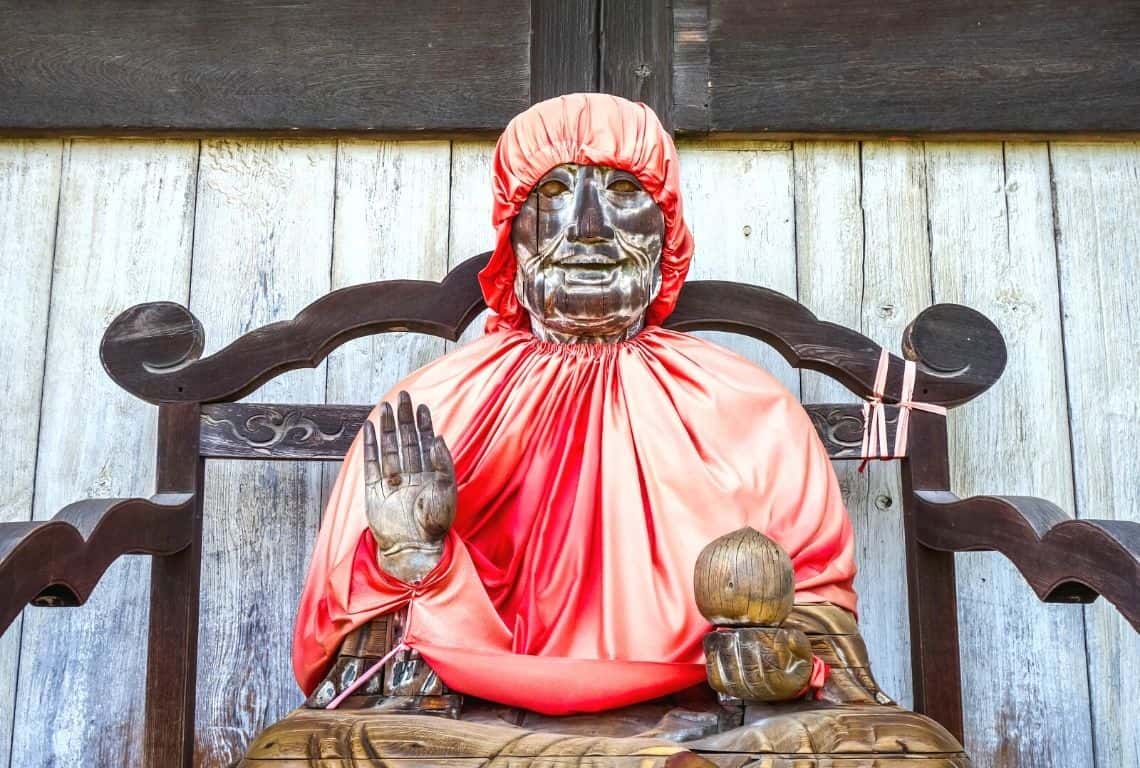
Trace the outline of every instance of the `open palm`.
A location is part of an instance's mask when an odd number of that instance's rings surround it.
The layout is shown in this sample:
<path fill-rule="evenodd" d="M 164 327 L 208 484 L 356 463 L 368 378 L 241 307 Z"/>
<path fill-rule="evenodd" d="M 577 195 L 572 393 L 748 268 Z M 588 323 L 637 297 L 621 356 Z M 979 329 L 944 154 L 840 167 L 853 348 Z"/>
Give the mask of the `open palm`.
<path fill-rule="evenodd" d="M 396 414 L 388 402 L 381 403 L 379 448 L 371 420 L 363 425 L 365 493 L 368 522 L 376 541 L 379 564 L 388 573 L 410 584 L 422 580 L 441 559 L 444 540 L 454 518 L 456 506 L 455 472 L 452 458 L 443 439 L 434 434 L 430 411 L 422 403 L 413 415 L 412 401 L 407 392 L 399 392 Z"/>

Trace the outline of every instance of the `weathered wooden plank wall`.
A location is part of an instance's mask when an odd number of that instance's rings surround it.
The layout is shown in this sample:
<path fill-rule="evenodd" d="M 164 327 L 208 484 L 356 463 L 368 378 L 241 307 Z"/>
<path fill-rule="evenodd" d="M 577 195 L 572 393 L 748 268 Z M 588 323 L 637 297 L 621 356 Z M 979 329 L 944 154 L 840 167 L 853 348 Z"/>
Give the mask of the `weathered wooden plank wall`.
<path fill-rule="evenodd" d="M 1011 363 L 997 389 L 953 415 L 954 480 L 960 492 L 1024 492 L 1047 496 L 1083 515 L 1140 519 L 1140 488 L 1134 472 L 1140 435 L 1135 268 L 1140 257 L 1140 144 L 736 143 L 683 145 L 682 162 L 688 215 L 699 246 L 693 275 L 754 281 L 796 296 L 824 317 L 853 326 L 897 350 L 901 330 L 919 309 L 935 301 L 961 301 L 985 311 L 1006 333 Z M 0 520 L 44 517 L 81 496 L 148 493 L 151 485 L 154 409 L 119 393 L 97 366 L 98 338 L 115 313 L 136 301 L 166 298 L 192 304 L 214 349 L 246 329 L 290 314 L 332 288 L 382 277 L 438 278 L 460 259 L 490 247 L 489 142 L 76 141 L 0 142 L 0 251 L 7 311 L 1 338 L 0 390 L 9 397 Z M 968 741 L 978 765 L 1000 767 L 1050 765 L 1116 767 L 1140 761 L 1140 704 L 1121 679 L 1140 662 L 1137 634 L 1105 607 L 1041 606 L 1011 567 L 992 554 L 963 556 L 959 573 Z M 199 765 L 226 765 L 252 732 L 300 701 L 287 670 L 293 608 L 317 523 L 322 493 L 336 470 L 253 464 L 209 470 L 198 717 Z M 141 559 L 118 564 L 85 608 L 67 610 L 32 609 L 0 639 L 0 766 L 138 765 L 147 564 Z M 862 619 L 879 680 L 906 704 L 911 697 L 896 470 L 874 465 L 865 476 L 844 468 L 841 477 L 858 533 Z M 280 400 L 368 401 L 448 345 L 410 334 L 348 344 L 321 369 L 290 373 L 255 396 Z M 768 366 L 807 400 L 853 399 L 844 390 L 812 373 L 798 375 L 757 342 L 734 340 L 732 345 Z"/>
<path fill-rule="evenodd" d="M 203 551 L 198 715 L 199 765 L 226 766 L 240 759 L 242 734 L 255 731 L 296 704 L 296 687 L 290 683 L 291 622 L 278 620 L 294 610 L 320 515 L 322 467 L 310 463 L 224 462 L 207 465 L 205 506 L 215 512 L 205 518 Z M 254 327 L 297 313 L 316 295 L 330 291 L 336 151 L 335 143 L 236 141 L 203 141 L 200 163 L 190 309 L 203 318 L 208 353 Z M 325 365 L 278 377 L 250 398 L 278 402 L 322 402 L 326 393 Z"/>
<path fill-rule="evenodd" d="M 32 515 L 43 520 L 74 499 L 92 496 L 130 496 L 137 490 L 151 491 L 157 413 L 108 382 L 91 341 L 120 309 L 151 296 L 185 303 L 188 299 L 198 142 L 74 142 L 65 143 L 57 198 L 43 210 L 23 209 L 26 218 L 57 217 L 43 376 L 39 434 Z M 113 565 L 94 592 L 85 611 L 56 616 L 31 610 L 23 618 L 21 660 L 59 658 L 63 664 L 22 663 L 16 681 L 8 680 L 5 690 L 15 689 L 15 724 L 35 723 L 37 727 L 13 729 L 11 765 L 107 765 L 139 761 L 143 674 L 149 562 L 143 558 L 128 558 Z M 25 307 L 15 296 L 8 304 L 18 315 Z M 36 195 L 28 195 L 16 208 L 35 203 Z M 12 245 L 4 243 L 5 261 Z"/>
<path fill-rule="evenodd" d="M 5 274 L 0 289 L 5 304 L 21 307 L 9 317 L 0 336 L 0 358 L 7 362 L 0 370 L 0 391 L 8 405 L 8 414 L 0 423 L 0 444 L 7 446 L 0 474 L 0 522 L 24 521 L 32 518 L 45 351 L 62 156 L 62 145 L 57 141 L 0 143 L 0 252 Z M 4 762 L 12 741 L 12 722 L 22 623 L 17 620 L 0 639 L 0 765 Z"/>
<path fill-rule="evenodd" d="M 933 298 L 972 305 L 993 319 L 1009 338 L 1009 370 L 1016 375 L 1005 377 L 964 415 L 951 422 L 950 439 L 953 485 L 964 496 L 994 491 L 1040 496 L 1072 510 L 1072 475 L 1066 412 L 1062 343 L 1046 145 L 972 145 L 928 144 L 926 151 Z M 971 693 L 970 708 L 994 718 L 991 728 L 975 732 L 977 744 L 999 764 L 1093 764 L 1084 649 L 1073 640 L 1082 636 L 1080 612 L 1040 609 L 1014 568 L 998 558 L 971 553 L 958 558 L 962 646 L 979 657 L 963 663 L 963 687 Z M 1047 659 L 1048 675 L 1025 674 L 1030 659 Z M 1050 712 L 1050 717 L 1031 728 L 1041 712 Z M 1031 658 L 1016 652 L 1017 648 L 1032 649 Z"/>

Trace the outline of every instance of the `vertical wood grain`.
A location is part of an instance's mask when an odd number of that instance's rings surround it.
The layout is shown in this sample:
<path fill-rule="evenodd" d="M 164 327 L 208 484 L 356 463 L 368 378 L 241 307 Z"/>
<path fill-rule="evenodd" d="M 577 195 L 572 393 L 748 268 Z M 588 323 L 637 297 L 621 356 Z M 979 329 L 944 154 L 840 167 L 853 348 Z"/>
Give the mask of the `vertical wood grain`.
<path fill-rule="evenodd" d="M 332 289 L 377 280 L 408 278 L 439 281 L 448 272 L 448 232 L 451 153 L 449 142 L 373 142 L 341 141 L 337 150 L 335 223 L 333 235 Z M 444 340 L 418 333 L 389 333 L 355 340 L 334 351 L 328 359 L 326 399 L 331 403 L 375 403 L 405 376 L 444 353 Z M 341 466 L 337 463 L 325 467 L 321 510 Z"/>
<path fill-rule="evenodd" d="M 290 668 L 292 627 L 306 563 L 312 548 L 319 516 L 321 467 L 315 464 L 213 462 L 207 466 L 199 660 L 196 763 L 203 766 L 227 765 L 240 758 L 249 739 L 303 700 Z M 287 318 L 329 291 L 333 232 L 335 145 L 329 142 L 248 141 L 204 141 L 201 154 L 190 307 L 205 326 L 207 354 L 255 327 Z M 288 373 L 270 382 L 248 399 L 256 401 L 324 402 L 326 374 L 323 366 Z"/>
<path fill-rule="evenodd" d="M 35 518 L 46 519 L 70 502 L 87 497 L 147 495 L 153 488 L 156 410 L 122 391 L 102 371 L 98 357 L 99 340 L 111 319 L 133 303 L 157 300 L 186 301 L 189 282 L 197 142 L 73 141 L 65 153 L 60 196 L 43 397 L 36 481 Z M 20 670 L 12 764 L 24 768 L 67 765 L 138 765 L 141 753 L 149 562 L 144 558 L 126 558 L 112 565 L 84 608 L 60 610 L 29 608 L 25 613 L 21 656 L 25 661 Z"/>
<path fill-rule="evenodd" d="M 792 150 L 788 144 L 758 144 L 756 148 L 724 149 L 681 144 L 680 151 L 685 214 L 695 241 L 695 253 L 688 279 L 734 280 L 766 286 L 795 298 L 797 294 Z M 774 350 L 757 340 L 720 332 L 698 333 L 741 354 L 765 368 L 793 392 L 799 395 L 799 375 Z"/>
<path fill-rule="evenodd" d="M 934 300 L 963 303 L 988 315 L 1003 332 L 1010 350 L 1007 371 L 990 392 L 950 415 L 952 488 L 962 496 L 983 493 L 1029 494 L 1045 497 L 1069 509 L 1073 502 L 1047 149 L 1041 144 L 931 144 L 926 149 Z M 977 764 L 1004 768 L 1025 765 L 1091 765 L 1093 758 L 1081 612 L 1072 606 L 1041 604 L 1009 562 L 989 552 L 957 556 L 967 747 Z"/>
<path fill-rule="evenodd" d="M 555 3 L 544 0 L 531 0 L 531 30 L 530 93 L 531 103 L 569 93 L 598 90 L 598 19 L 601 0 L 561 0 Z"/>
<path fill-rule="evenodd" d="M 930 302 L 929 255 L 926 225 L 925 177 L 921 144 L 796 142 L 795 147 L 797 247 L 800 300 L 822 318 L 857 329 L 897 353 L 904 326 Z M 874 674 L 885 691 L 906 706 L 912 705 L 906 584 L 899 577 L 905 568 L 898 465 L 873 462 L 860 474 L 855 463 L 845 462 L 835 466 L 855 528 L 859 573 L 856 580 L 861 630 L 869 648 Z M 804 402 L 853 402 L 854 396 L 835 381 L 811 371 L 802 371 Z"/>
<path fill-rule="evenodd" d="M 673 11 L 669 4 L 658 0 L 611 0 L 602 3 L 598 57 L 599 91 L 617 95 L 636 102 L 642 102 L 654 110 L 668 131 L 672 127 L 673 43 Z"/>
<path fill-rule="evenodd" d="M 448 241 L 448 269 L 477 254 L 495 249 L 495 232 L 491 223 L 492 195 L 491 178 L 494 143 L 483 141 L 457 141 L 452 143 L 450 206 Z M 461 344 L 482 335 L 487 311 L 474 320 L 460 339 Z"/>
<path fill-rule="evenodd" d="M 867 142 L 862 147 L 863 209 L 865 232 L 864 283 L 861 312 L 861 330 L 876 341 L 898 352 L 904 329 L 917 314 L 931 303 L 930 264 L 924 155 L 920 143 Z M 901 515 L 901 488 L 897 465 L 869 464 L 865 510 L 876 519 L 861 542 L 866 548 L 860 564 L 867 584 L 875 584 L 860 618 L 870 643 L 882 651 L 875 660 L 878 679 L 906 706 L 913 706 L 906 585 L 895 577 L 906 568 Z"/>
<path fill-rule="evenodd" d="M 1140 465 L 1140 346 L 1140 311 L 1136 299 L 1140 261 L 1140 144 L 1075 145 L 1055 143 L 1051 148 L 1057 227 L 1057 246 L 1076 494 L 1076 514 L 1083 517 L 1140 521 L 1140 481 L 1134 469 Z M 1130 681 L 1140 666 L 1140 638 L 1112 607 L 1101 600 L 1086 609 L 1087 652 L 1097 764 L 1100 768 L 1140 764 L 1140 702 Z"/>
<path fill-rule="evenodd" d="M 5 446 L 3 483 L 0 487 L 0 522 L 26 521 L 32 518 L 35 483 L 36 450 L 39 428 L 53 256 L 62 160 L 61 141 L 0 141 L 0 256 L 5 278 L 0 283 L 0 301 L 6 309 L 0 341 L 0 391 L 7 413 L 0 425 L 0 445 Z M 0 766 L 8 766 L 16 696 L 21 623 L 18 618 L 0 638 Z"/>
<path fill-rule="evenodd" d="M 342 141 L 338 148 L 335 223 L 333 244 L 332 289 L 377 280 L 407 278 L 439 281 L 448 271 L 448 228 L 450 177 L 450 145 L 446 142 L 370 142 Z M 427 335 L 411 333 L 391 333 L 352 341 L 334 352 L 328 359 L 328 401 L 335 403 L 373 403 L 403 377 L 442 354 L 444 341 Z"/>

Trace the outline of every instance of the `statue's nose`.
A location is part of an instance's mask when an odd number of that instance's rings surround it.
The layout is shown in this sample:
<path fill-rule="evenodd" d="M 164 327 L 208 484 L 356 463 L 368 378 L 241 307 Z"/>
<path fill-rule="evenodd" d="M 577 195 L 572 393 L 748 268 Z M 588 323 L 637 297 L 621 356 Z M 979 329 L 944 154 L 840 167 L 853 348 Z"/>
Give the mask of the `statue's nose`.
<path fill-rule="evenodd" d="M 614 239 L 614 230 L 606 224 L 599 186 L 591 177 L 578 184 L 574 194 L 574 218 L 567 234 L 568 240 L 576 242 L 590 242 L 610 240 Z"/>

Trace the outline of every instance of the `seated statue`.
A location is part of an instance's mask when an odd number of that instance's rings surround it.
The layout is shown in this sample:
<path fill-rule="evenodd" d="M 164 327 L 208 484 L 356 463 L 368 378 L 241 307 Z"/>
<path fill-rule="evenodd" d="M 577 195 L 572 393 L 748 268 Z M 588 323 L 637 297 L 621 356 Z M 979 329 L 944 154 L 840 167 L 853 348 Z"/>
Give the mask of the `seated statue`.
<path fill-rule="evenodd" d="M 677 154 L 670 137 L 649 108 L 610 95 L 576 94 L 538 104 L 510 121 L 493 156 L 495 251 L 479 278 L 491 315 L 485 335 L 410 375 L 375 409 L 348 453 L 329 500 L 295 625 L 293 664 L 307 704 L 254 740 L 244 764 L 348 765 L 859 766 L 968 765 L 959 744 L 937 723 L 894 706 L 874 682 L 855 620 L 853 535 L 828 455 L 797 398 L 751 362 L 706 340 L 661 328 L 679 296 L 694 248 L 682 211 Z"/>

